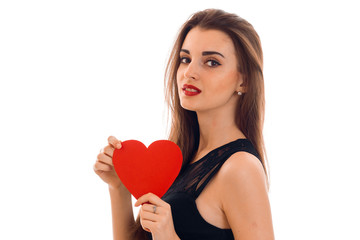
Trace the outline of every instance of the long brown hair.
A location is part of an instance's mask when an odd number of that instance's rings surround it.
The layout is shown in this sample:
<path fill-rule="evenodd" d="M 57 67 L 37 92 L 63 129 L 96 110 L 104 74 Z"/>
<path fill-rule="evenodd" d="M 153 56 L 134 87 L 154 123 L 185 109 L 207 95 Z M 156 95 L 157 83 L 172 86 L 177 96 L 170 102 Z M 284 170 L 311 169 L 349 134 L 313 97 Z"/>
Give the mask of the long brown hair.
<path fill-rule="evenodd" d="M 267 169 L 265 161 L 266 156 L 262 132 L 263 128 L 265 104 L 264 93 L 263 64 L 263 55 L 260 40 L 258 35 L 250 23 L 234 14 L 232 14 L 216 9 L 208 9 L 195 13 L 182 27 L 179 33 L 170 56 L 166 70 L 165 79 L 166 99 L 169 106 L 171 117 L 171 125 L 169 139 L 178 144 L 182 151 L 184 158 L 183 167 L 192 159 L 198 148 L 199 140 L 199 127 L 196 113 L 182 108 L 180 102 L 178 93 L 176 77 L 178 68 L 180 64 L 180 50 L 185 39 L 190 30 L 195 27 L 199 27 L 205 30 L 213 29 L 222 31 L 228 35 L 232 40 L 235 48 L 238 64 L 238 70 L 244 77 L 245 93 L 240 96 L 237 104 L 235 121 L 238 127 L 243 133 L 252 143 L 259 154 L 267 175 Z"/>
<path fill-rule="evenodd" d="M 263 70 L 263 57 L 260 39 L 252 25 L 245 20 L 234 14 L 228 13 L 222 10 L 214 9 L 208 9 L 193 14 L 181 27 L 168 61 L 165 74 L 165 96 L 168 104 L 171 117 L 171 126 L 169 135 L 169 139 L 177 144 L 183 152 L 183 167 L 187 165 L 193 158 L 199 146 L 199 126 L 196 113 L 182 108 L 178 94 L 177 81 L 176 77 L 178 68 L 180 64 L 180 51 L 184 41 L 189 31 L 195 27 L 199 27 L 205 30 L 213 29 L 222 31 L 231 38 L 235 47 L 238 65 L 238 70 L 244 77 L 243 85 L 246 91 L 240 96 L 237 104 L 235 120 L 238 127 L 242 132 L 251 142 L 259 154 L 260 160 L 263 164 L 267 177 L 268 175 L 268 169 L 266 161 L 266 155 L 263 137 L 263 129 L 265 105 Z M 137 232 L 139 235 L 142 230 L 138 219 L 137 222 Z"/>

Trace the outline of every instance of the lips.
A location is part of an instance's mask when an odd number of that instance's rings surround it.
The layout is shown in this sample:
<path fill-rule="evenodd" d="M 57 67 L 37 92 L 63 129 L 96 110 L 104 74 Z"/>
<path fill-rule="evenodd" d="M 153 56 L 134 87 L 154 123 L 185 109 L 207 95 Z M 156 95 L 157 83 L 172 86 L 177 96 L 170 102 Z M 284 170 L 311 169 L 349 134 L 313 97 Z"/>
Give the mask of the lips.
<path fill-rule="evenodd" d="M 201 93 L 201 90 L 192 85 L 184 84 L 182 89 L 185 95 L 188 96 L 193 96 L 197 95 Z"/>

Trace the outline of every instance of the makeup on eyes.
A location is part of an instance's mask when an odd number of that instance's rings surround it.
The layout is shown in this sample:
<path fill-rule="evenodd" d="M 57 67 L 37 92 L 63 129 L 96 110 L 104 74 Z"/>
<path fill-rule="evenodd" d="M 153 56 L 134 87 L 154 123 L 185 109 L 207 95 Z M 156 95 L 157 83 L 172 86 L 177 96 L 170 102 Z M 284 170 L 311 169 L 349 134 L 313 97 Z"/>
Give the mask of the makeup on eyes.
<path fill-rule="evenodd" d="M 222 65 L 217 59 L 212 58 L 208 58 L 204 61 L 204 65 L 205 64 L 210 67 L 214 67 Z M 183 63 L 190 63 L 191 61 L 192 60 L 188 57 L 184 56 L 180 56 L 180 62 Z M 211 62 L 212 64 L 210 65 L 207 63 Z"/>

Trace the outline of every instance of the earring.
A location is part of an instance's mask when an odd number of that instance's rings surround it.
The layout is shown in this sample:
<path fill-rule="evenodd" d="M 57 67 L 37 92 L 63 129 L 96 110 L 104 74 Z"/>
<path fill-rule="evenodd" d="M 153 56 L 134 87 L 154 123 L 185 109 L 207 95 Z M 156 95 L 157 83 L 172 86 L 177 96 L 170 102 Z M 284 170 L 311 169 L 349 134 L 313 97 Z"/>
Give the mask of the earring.
<path fill-rule="evenodd" d="M 240 97 L 242 94 L 242 92 L 238 91 L 237 93 Z"/>

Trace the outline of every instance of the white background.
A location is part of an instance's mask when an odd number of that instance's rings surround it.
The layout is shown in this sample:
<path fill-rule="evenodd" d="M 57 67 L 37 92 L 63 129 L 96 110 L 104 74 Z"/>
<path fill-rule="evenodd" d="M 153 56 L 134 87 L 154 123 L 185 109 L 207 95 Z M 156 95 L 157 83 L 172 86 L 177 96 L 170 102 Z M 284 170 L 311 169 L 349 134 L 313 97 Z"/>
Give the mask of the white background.
<path fill-rule="evenodd" d="M 114 135 L 123 140 L 138 139 L 148 145 L 154 140 L 166 138 L 166 111 L 163 98 L 163 77 L 166 61 L 179 26 L 194 12 L 208 8 L 220 8 L 237 14 L 251 22 L 262 39 L 265 63 L 266 97 L 266 125 L 264 131 L 271 171 L 271 184 L 270 195 L 276 239 L 360 239 L 358 228 L 360 223 L 359 164 L 359 71 L 359 13 L 354 1 L 199 1 L 104 1 L 67 0 L 57 1 L 0 1 L 0 192 L 0 239 L 112 239 L 111 216 L 107 187 L 94 173 L 92 167 L 100 148 L 106 146 L 108 135 Z"/>

